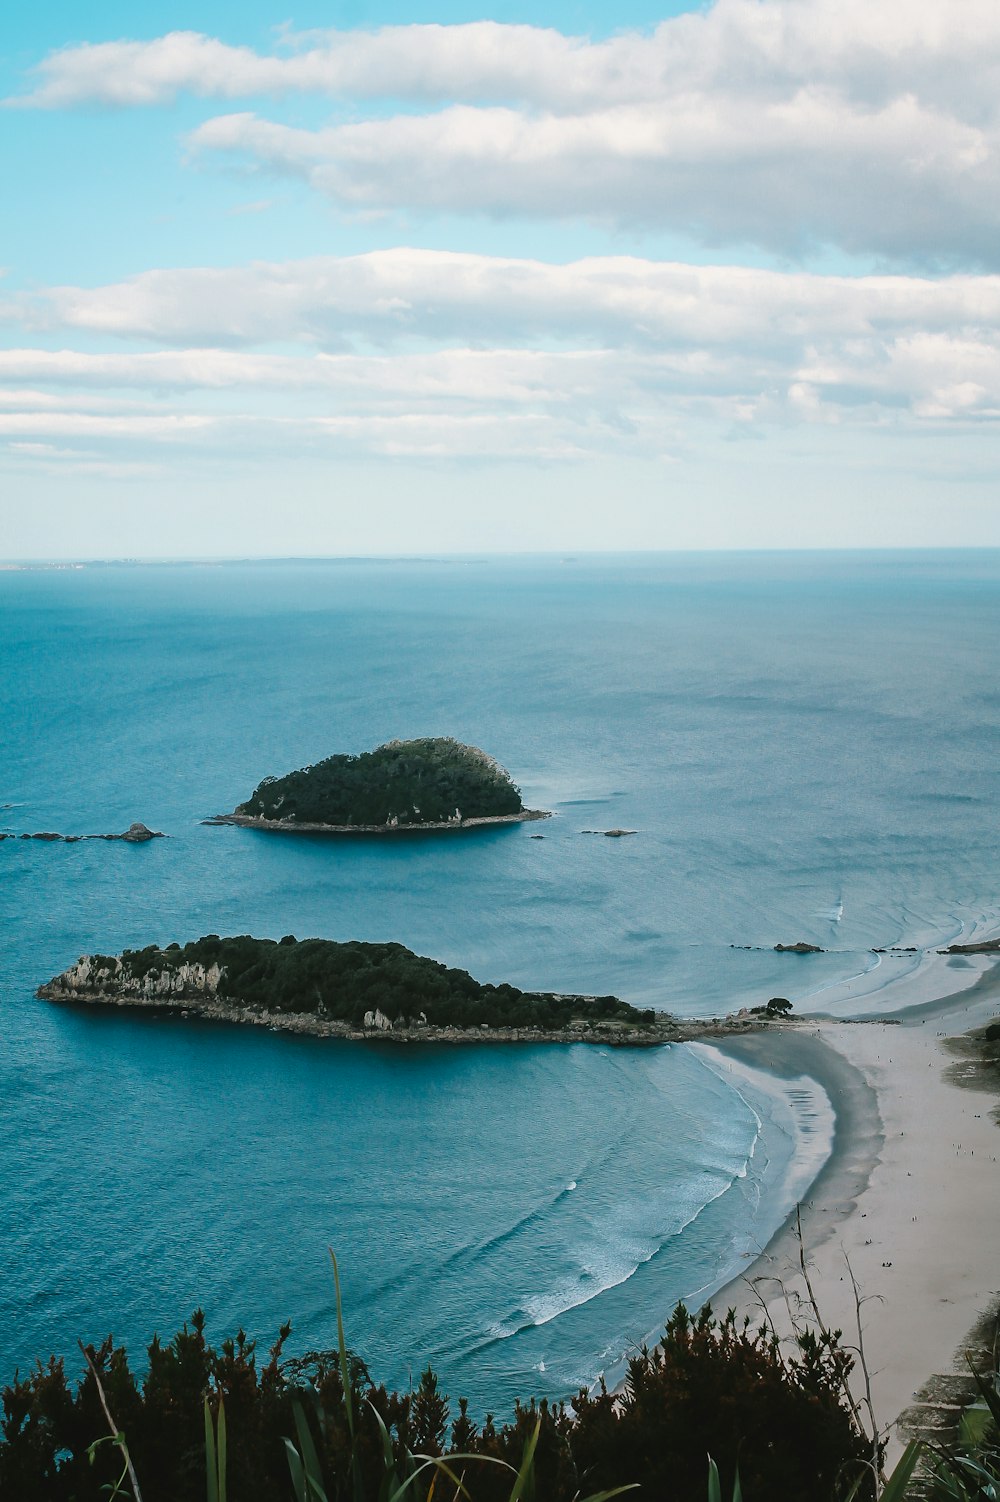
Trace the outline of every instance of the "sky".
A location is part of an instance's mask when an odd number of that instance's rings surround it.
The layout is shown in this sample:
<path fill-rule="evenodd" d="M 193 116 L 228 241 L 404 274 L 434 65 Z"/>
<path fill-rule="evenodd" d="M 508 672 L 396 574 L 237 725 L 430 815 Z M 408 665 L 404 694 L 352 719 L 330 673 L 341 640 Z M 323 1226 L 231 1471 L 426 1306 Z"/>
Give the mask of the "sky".
<path fill-rule="evenodd" d="M 275 556 L 596 550 L 1000 546 L 1000 7 L 992 0 L 625 0 L 622 4 L 369 0 L 278 9 L 268 0 L 51 1 L 6 15 L 0 38 L 0 558 Z"/>

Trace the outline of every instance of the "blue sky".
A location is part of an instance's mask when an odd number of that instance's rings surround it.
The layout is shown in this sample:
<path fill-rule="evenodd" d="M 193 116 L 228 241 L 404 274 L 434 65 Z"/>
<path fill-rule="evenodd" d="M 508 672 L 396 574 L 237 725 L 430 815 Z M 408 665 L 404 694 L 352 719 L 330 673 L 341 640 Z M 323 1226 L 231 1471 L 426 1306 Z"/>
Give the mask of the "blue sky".
<path fill-rule="evenodd" d="M 984 0 L 718 0 L 712 5 L 605 6 L 320 5 L 208 4 L 53 4 L 6 18 L 0 56 L 0 123 L 5 201 L 0 287 L 0 556 L 7 558 L 700 547 L 1000 545 L 995 424 L 1000 416 L 1000 103 L 1000 12 Z"/>

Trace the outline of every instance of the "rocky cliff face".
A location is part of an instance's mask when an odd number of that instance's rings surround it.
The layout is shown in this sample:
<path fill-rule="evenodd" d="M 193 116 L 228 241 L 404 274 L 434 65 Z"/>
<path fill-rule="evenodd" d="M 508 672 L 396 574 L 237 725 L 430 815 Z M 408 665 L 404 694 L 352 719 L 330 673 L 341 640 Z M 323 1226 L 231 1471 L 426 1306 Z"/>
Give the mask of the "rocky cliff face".
<path fill-rule="evenodd" d="M 223 969 L 216 964 L 206 968 L 202 964 L 185 962 L 167 969 L 152 968 L 140 977 L 118 957 L 82 956 L 74 965 L 39 990 L 48 998 L 79 996 L 116 995 L 138 997 L 153 1000 L 160 998 L 202 998 L 216 995 Z"/>

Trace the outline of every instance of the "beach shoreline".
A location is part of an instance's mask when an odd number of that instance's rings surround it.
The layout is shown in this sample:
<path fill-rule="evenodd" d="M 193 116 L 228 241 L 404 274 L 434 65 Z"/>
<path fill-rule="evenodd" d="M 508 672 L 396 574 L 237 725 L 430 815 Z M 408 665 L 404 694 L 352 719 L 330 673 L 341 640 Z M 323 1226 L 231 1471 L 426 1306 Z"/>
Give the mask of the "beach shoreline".
<path fill-rule="evenodd" d="M 998 1088 L 978 1075 L 961 1081 L 948 1041 L 983 1026 L 1000 1013 L 1000 964 L 991 960 L 971 987 L 899 1008 L 883 1019 L 837 1020 L 816 1016 L 757 1032 L 711 1040 L 723 1069 L 728 1058 L 771 1077 L 807 1077 L 819 1083 L 833 1103 L 835 1122 L 832 1149 L 798 1210 L 808 1273 L 825 1324 L 843 1331 L 846 1346 L 858 1345 L 858 1314 L 850 1273 L 858 1282 L 865 1356 L 871 1370 L 873 1408 L 879 1425 L 887 1431 L 890 1462 L 921 1415 L 922 1392 L 929 1382 L 961 1370 L 969 1334 L 1000 1301 L 1000 1130 L 994 1115 Z M 718 1315 L 730 1308 L 758 1325 L 765 1317 L 782 1336 L 790 1333 L 789 1305 L 806 1313 L 808 1296 L 801 1269 L 798 1227 L 794 1210 L 750 1267 L 707 1299 Z M 941 958 L 938 990 L 947 978 L 947 962 Z"/>

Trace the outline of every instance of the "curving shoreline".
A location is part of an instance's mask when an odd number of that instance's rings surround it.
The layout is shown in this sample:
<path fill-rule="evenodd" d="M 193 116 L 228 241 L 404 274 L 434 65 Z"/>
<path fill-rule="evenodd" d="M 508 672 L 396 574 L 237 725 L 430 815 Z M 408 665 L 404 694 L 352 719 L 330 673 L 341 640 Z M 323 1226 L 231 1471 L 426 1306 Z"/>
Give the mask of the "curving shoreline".
<path fill-rule="evenodd" d="M 802 1234 L 809 1273 L 825 1323 L 844 1332 L 845 1345 L 857 1344 L 857 1316 L 848 1263 L 860 1287 L 865 1354 L 872 1369 L 872 1394 L 878 1422 L 889 1430 L 889 1460 L 934 1408 L 937 1394 L 954 1391 L 967 1370 L 963 1353 L 982 1316 L 1000 1304 L 1000 1271 L 993 1251 L 1000 1240 L 1000 1141 L 997 1079 L 955 1069 L 955 1041 L 1000 1013 L 1000 964 L 992 964 L 969 989 L 900 1009 L 891 1019 L 844 1021 L 816 1018 L 795 1030 L 775 1027 L 765 1036 L 719 1037 L 716 1050 L 770 1076 L 793 1079 L 806 1075 L 823 1086 L 835 1110 L 833 1147 L 801 1207 Z M 718 1313 L 731 1307 L 757 1325 L 765 1317 L 786 1337 L 790 1332 L 788 1304 L 805 1308 L 808 1295 L 799 1264 L 800 1247 L 793 1213 L 743 1275 L 727 1283 L 708 1299 Z"/>
<path fill-rule="evenodd" d="M 215 815 L 201 821 L 202 825 L 215 826 L 229 825 L 278 833 L 315 833 L 345 835 L 398 835 L 410 833 L 457 831 L 477 827 L 507 825 L 542 820 L 554 817 L 550 811 L 524 809 L 513 814 L 474 817 L 438 822 L 381 824 L 377 825 L 337 825 L 321 823 L 274 820 L 236 813 Z"/>
<path fill-rule="evenodd" d="M 148 1016 L 256 1026 L 300 1036 L 403 1046 L 574 1043 L 619 1047 L 651 1047 L 698 1041 L 767 1081 L 807 1079 L 821 1086 L 833 1108 L 832 1149 L 801 1198 L 801 1228 L 811 1279 L 825 1323 L 844 1332 L 845 1345 L 856 1344 L 856 1315 L 850 1270 L 859 1281 L 876 1416 L 890 1432 L 890 1462 L 910 1427 L 928 1412 L 922 1391 L 933 1377 L 936 1391 L 954 1391 L 963 1365 L 961 1348 L 984 1313 L 1000 1303 L 1000 1271 L 993 1252 L 1000 1239 L 1000 1117 L 998 1076 L 970 1069 L 967 1057 L 957 1060 L 954 1040 L 1000 1015 L 1000 962 L 995 951 L 983 950 L 972 985 L 954 992 L 968 972 L 954 970 L 954 956 L 935 955 L 921 971 L 919 983 L 904 977 L 883 992 L 882 1000 L 899 1008 L 888 1016 L 839 1020 L 817 1015 L 770 1022 L 757 1016 L 679 1021 L 662 1014 L 653 1024 L 578 1021 L 563 1027 L 358 1027 L 310 1014 L 281 1012 L 213 995 L 113 994 L 50 982 L 36 994 L 65 1004 L 128 1011 Z M 794 1214 L 781 1226 L 748 1269 L 707 1297 L 719 1313 L 731 1307 L 758 1325 L 764 1317 L 782 1334 L 789 1334 L 788 1303 L 806 1308 Z M 928 983 L 937 979 L 936 998 L 924 999 Z"/>

